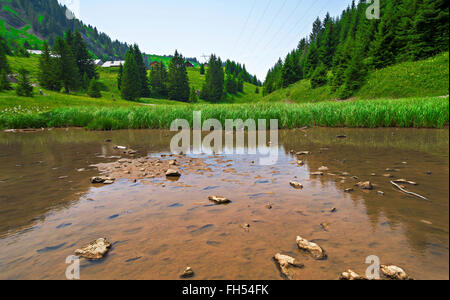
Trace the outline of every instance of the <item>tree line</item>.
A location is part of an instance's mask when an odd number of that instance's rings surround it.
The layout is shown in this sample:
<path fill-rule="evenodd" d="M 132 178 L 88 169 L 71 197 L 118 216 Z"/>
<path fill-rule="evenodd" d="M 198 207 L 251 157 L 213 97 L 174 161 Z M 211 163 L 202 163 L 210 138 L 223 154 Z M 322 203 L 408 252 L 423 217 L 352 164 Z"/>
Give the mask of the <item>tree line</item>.
<path fill-rule="evenodd" d="M 186 60 L 181 53 L 176 50 L 167 68 L 163 62 L 157 62 L 153 64 L 148 75 L 144 64 L 143 55 L 136 44 L 128 50 L 126 57 L 125 64 L 119 68 L 119 72 L 117 82 L 123 99 L 134 101 L 144 97 L 163 98 L 179 101 L 192 103 L 197 102 L 199 98 L 211 102 L 217 102 L 222 100 L 227 93 L 234 94 L 244 91 L 244 79 L 248 79 L 251 83 L 255 81 L 259 85 L 257 78 L 250 76 L 242 66 L 239 72 L 240 76 L 235 75 L 238 68 L 233 69 L 225 67 L 221 59 L 215 55 L 211 55 L 206 69 L 202 63 L 199 71 L 201 75 L 205 75 L 205 82 L 201 91 L 197 91 L 194 87 L 190 86 L 186 65 Z M 256 88 L 255 94 L 259 92 L 259 88 Z M 234 62 L 235 67 L 239 66 Z M 233 64 L 229 62 L 229 67 Z"/>
<path fill-rule="evenodd" d="M 39 74 L 38 79 L 41 87 L 50 90 L 59 92 L 62 88 L 66 94 L 72 91 L 86 91 L 92 97 L 101 97 L 98 80 L 98 76 L 93 59 L 79 31 L 74 32 L 67 30 L 63 37 L 57 37 L 51 50 L 47 43 L 44 41 L 43 52 L 39 59 Z"/>
<path fill-rule="evenodd" d="M 333 91 L 341 98 L 351 97 L 364 83 L 366 76 L 369 71 L 386 67 L 401 62 L 424 59 L 449 50 L 449 6 L 446 0 L 382 0 L 380 9 L 381 15 L 380 19 L 370 19 L 365 16 L 370 4 L 365 1 L 353 2 L 338 18 L 332 18 L 328 13 L 323 20 L 317 18 L 313 25 L 312 31 L 308 38 L 302 39 L 296 48 L 288 54 L 284 60 L 279 59 L 275 65 L 269 70 L 264 84 L 263 93 L 266 95 L 303 79 L 310 79 L 312 88 L 320 87 L 328 83 Z"/>

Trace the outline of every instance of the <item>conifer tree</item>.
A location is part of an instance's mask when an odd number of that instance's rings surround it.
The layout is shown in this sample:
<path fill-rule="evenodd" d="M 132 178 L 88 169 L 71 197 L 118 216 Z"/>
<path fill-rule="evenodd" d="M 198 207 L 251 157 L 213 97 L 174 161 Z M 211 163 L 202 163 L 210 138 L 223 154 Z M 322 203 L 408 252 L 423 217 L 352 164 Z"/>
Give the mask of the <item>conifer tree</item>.
<path fill-rule="evenodd" d="M 189 100 L 190 89 L 189 88 L 189 82 L 186 68 L 184 59 L 182 55 L 175 51 L 175 54 L 171 61 L 169 66 L 168 77 L 168 88 L 169 90 L 168 95 L 169 99 L 174 100 L 186 102 Z"/>
<path fill-rule="evenodd" d="M 123 72 L 121 82 L 121 97 L 126 100 L 133 101 L 138 100 L 141 95 L 141 88 L 142 86 L 140 81 L 139 70 L 134 55 L 134 51 L 131 46 L 130 49 L 127 53 L 125 63 L 123 67 Z"/>
<path fill-rule="evenodd" d="M 57 58 L 52 57 L 47 43 L 44 41 L 43 47 L 43 51 L 39 59 L 39 73 L 38 78 L 40 86 L 46 89 L 56 91 L 61 91 L 61 81 L 59 77 L 60 73 L 58 69 Z"/>
<path fill-rule="evenodd" d="M 200 75 L 204 75 L 205 73 L 205 68 L 204 64 L 201 64 L 200 69 Z"/>
<path fill-rule="evenodd" d="M 89 85 L 87 93 L 91 98 L 101 98 L 101 93 L 98 81 L 94 78 L 92 78 L 89 84 Z"/>
<path fill-rule="evenodd" d="M 150 79 L 151 95 L 154 97 L 162 97 L 164 98 L 168 96 L 167 81 L 167 76 L 168 78 L 167 71 L 165 65 L 161 62 L 153 65 L 150 72 Z"/>
<path fill-rule="evenodd" d="M 206 74 L 206 80 L 203 89 L 202 94 L 205 100 L 213 102 L 217 102 L 221 100 L 223 96 L 224 92 L 224 82 L 225 84 L 224 72 L 221 59 L 215 56 L 216 55 L 211 55 L 208 65 L 209 66 L 208 70 Z M 242 76 L 244 75 L 240 74 L 241 78 Z"/>
<path fill-rule="evenodd" d="M 5 69 L 4 69 L 0 71 L 0 92 L 11 89 L 11 85 L 9 81 L 8 75 Z"/>
<path fill-rule="evenodd" d="M 196 91 L 194 87 L 192 87 L 190 91 L 189 102 L 193 104 L 197 102 L 198 100 L 197 92 Z"/>
<path fill-rule="evenodd" d="M 79 72 L 73 52 L 69 44 L 64 40 L 60 36 L 55 40 L 54 51 L 58 58 L 56 61 L 55 71 L 63 86 L 66 93 L 68 93 L 72 90 L 76 90 L 80 85 L 80 76 Z"/>
<path fill-rule="evenodd" d="M 327 82 L 327 69 L 324 63 L 322 63 L 319 65 L 320 66 L 316 68 L 311 77 L 311 87 L 314 89 L 322 86 L 326 84 Z"/>
<path fill-rule="evenodd" d="M 124 65 L 120 64 L 119 69 L 117 80 L 117 86 L 120 92 L 121 89 L 121 87 L 123 72 L 123 66 Z"/>
<path fill-rule="evenodd" d="M 139 80 L 141 84 L 140 93 L 140 97 L 149 97 L 150 95 L 149 83 L 148 82 L 147 68 L 144 61 L 143 56 L 137 44 L 136 43 L 133 47 L 133 54 L 136 61 L 136 64 L 138 68 Z"/>
<path fill-rule="evenodd" d="M 18 72 L 18 83 L 16 89 L 16 94 L 19 96 L 28 97 L 32 97 L 33 95 L 33 87 L 29 78 L 29 72 L 25 68 L 21 67 Z"/>

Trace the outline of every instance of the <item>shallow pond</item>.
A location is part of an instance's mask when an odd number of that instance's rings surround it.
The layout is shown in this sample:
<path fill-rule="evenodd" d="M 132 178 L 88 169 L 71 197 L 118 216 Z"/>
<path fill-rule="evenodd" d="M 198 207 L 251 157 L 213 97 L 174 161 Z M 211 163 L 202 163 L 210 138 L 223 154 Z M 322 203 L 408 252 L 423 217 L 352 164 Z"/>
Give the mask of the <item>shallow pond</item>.
<path fill-rule="evenodd" d="M 138 151 L 136 158 L 168 154 L 172 132 L 151 130 L 104 132 L 87 132 L 81 129 L 49 130 L 34 132 L 0 133 L 0 279 L 65 279 L 66 257 L 73 254 L 74 250 L 100 237 L 106 237 L 114 243 L 106 258 L 97 262 L 81 260 L 81 279 L 177 279 L 186 266 L 192 267 L 198 279 L 282 279 L 272 258 L 277 252 L 293 256 L 305 264 L 305 268 L 296 271 L 295 279 L 337 279 L 340 273 L 350 268 L 364 275 L 368 265 L 364 262 L 369 255 L 377 255 L 383 264 L 401 265 L 415 279 L 449 279 L 449 130 L 381 129 L 330 129 L 316 128 L 307 130 L 279 131 L 279 158 L 275 165 L 265 167 L 253 162 L 259 157 L 250 155 L 235 155 L 199 156 L 208 166 L 208 171 L 185 174 L 177 182 L 155 177 L 138 181 L 121 179 L 109 186 L 93 186 L 88 179 L 100 173 L 93 164 L 116 162 L 120 155 L 112 145 L 126 145 Z M 316 261 L 298 250 L 295 242 L 298 235 L 321 245 L 328 252 L 328 260 Z M 430 199 L 426 201 L 401 193 L 392 186 L 385 173 L 419 183 L 405 188 Z M 225 206 L 215 206 L 208 202 L 210 194 L 229 197 L 233 202 Z M 374 184 L 374 191 L 365 191 L 355 187 L 355 183 L 368 180 Z M 292 151 L 311 151 L 310 155 L 300 157 L 306 163 L 301 167 Z M 289 185 L 290 180 L 301 182 L 305 188 L 298 191 Z M 322 176 L 311 176 L 323 165 L 330 169 Z M 344 191 L 349 188 L 355 189 L 350 194 Z M 348 138 L 335 138 L 344 133 Z M 250 224 L 245 230 L 242 224 Z M 270 202 L 272 209 L 266 207 Z"/>

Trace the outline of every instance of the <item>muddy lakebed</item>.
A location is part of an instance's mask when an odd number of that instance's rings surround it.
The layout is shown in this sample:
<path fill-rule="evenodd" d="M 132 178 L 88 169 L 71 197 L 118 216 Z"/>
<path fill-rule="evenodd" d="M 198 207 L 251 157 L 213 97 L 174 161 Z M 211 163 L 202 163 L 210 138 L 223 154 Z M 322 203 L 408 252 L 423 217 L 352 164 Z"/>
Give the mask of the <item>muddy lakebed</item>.
<path fill-rule="evenodd" d="M 65 279 L 66 259 L 78 249 L 100 238 L 106 238 L 112 245 L 102 260 L 81 259 L 81 279 L 178 279 L 187 267 L 193 268 L 194 279 L 276 280 L 283 278 L 273 258 L 278 253 L 292 257 L 304 267 L 293 270 L 294 279 L 338 279 L 340 274 L 350 268 L 363 276 L 367 268 L 366 257 L 373 255 L 378 256 L 382 264 L 394 264 L 402 268 L 414 279 L 449 279 L 449 130 L 405 129 L 345 129 L 314 128 L 279 132 L 279 152 L 276 164 L 267 166 L 258 164 L 258 155 L 170 155 L 170 142 L 174 132 L 154 130 L 129 130 L 109 132 L 92 132 L 79 129 L 58 129 L 29 132 L 0 132 L 0 279 Z M 326 251 L 327 259 L 318 260 L 299 249 L 296 242 L 297 236 L 318 244 Z M 390 182 L 399 178 L 418 183 L 400 186 L 429 200 L 403 193 Z M 96 176 L 107 176 L 115 179 L 109 184 L 93 184 L 90 179 Z M 209 200 L 210 195 L 226 197 L 231 203 L 222 206 Z M 166 171 L 172 168 L 180 172 L 181 177 L 165 177 Z M 356 184 L 368 181 L 373 185 L 372 191 Z M 127 146 L 131 153 L 114 147 L 118 145 Z"/>

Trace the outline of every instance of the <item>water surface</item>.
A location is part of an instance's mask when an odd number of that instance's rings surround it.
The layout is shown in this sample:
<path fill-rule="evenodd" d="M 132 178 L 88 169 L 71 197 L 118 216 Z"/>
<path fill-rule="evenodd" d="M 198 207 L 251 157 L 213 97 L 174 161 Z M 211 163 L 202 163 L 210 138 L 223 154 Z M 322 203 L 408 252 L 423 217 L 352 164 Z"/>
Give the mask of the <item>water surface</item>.
<path fill-rule="evenodd" d="M 364 275 L 366 256 L 378 255 L 383 263 L 401 266 L 416 279 L 449 279 L 449 130 L 381 129 L 315 129 L 279 132 L 279 160 L 274 166 L 258 166 L 256 156 L 236 155 L 201 156 L 209 165 L 210 171 L 188 174 L 176 182 L 160 178 L 139 181 L 119 180 L 111 186 L 91 186 L 89 177 L 99 174 L 93 164 L 118 161 L 119 155 L 112 145 L 125 145 L 139 151 L 138 157 L 168 153 L 172 132 L 150 130 L 105 132 L 87 132 L 81 129 L 55 130 L 21 133 L 0 133 L 0 279 L 65 279 L 66 259 L 76 249 L 100 237 L 106 237 L 114 243 L 109 255 L 99 263 L 82 260 L 81 279 L 176 279 L 185 267 L 191 266 L 196 274 L 195 279 L 282 279 L 271 257 L 278 252 L 293 256 L 305 264 L 305 268 L 296 272 L 296 279 L 336 279 L 340 273 L 350 268 Z M 319 243 L 327 251 L 329 258 L 325 261 L 315 261 L 298 250 L 295 243 L 297 235 Z M 392 187 L 386 173 L 420 183 L 406 188 L 429 198 L 429 202 L 403 194 Z M 214 206 L 206 200 L 209 195 L 223 195 L 234 201 L 228 206 Z M 343 192 L 358 182 L 369 180 L 375 185 L 374 191 L 363 191 L 357 188 L 352 194 Z M 302 157 L 306 165 L 298 166 L 292 151 L 312 151 L 310 156 Z M 304 190 L 296 190 L 288 185 L 292 179 L 304 184 Z M 310 176 L 322 166 L 330 168 L 323 176 Z M 324 222 L 330 224 L 327 232 L 319 225 Z M 345 134 L 347 139 L 336 139 L 339 134 Z M 244 230 L 241 224 L 250 224 L 249 230 Z M 341 177 L 341 172 L 348 172 L 351 176 Z M 265 207 L 269 202 L 274 207 L 270 210 Z M 330 208 L 338 208 L 334 214 Z"/>

